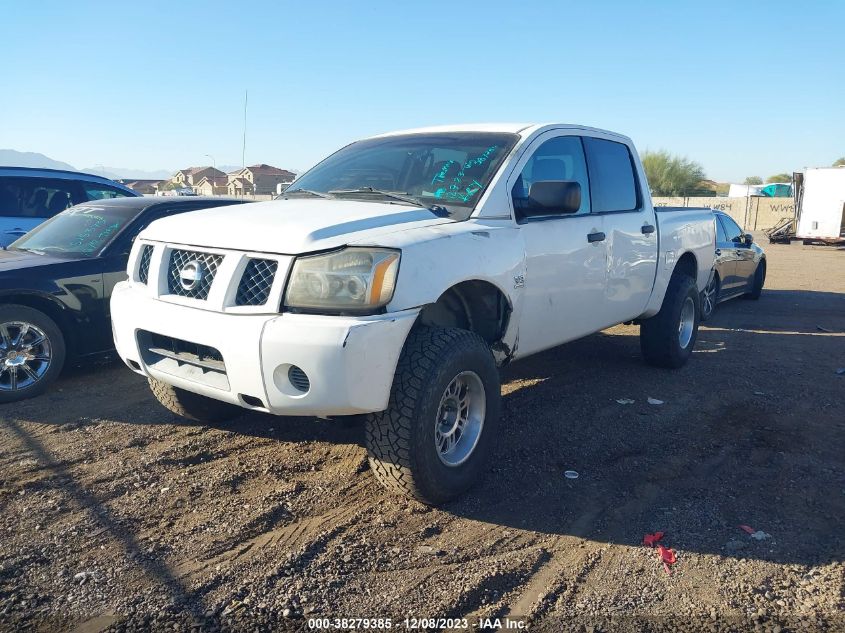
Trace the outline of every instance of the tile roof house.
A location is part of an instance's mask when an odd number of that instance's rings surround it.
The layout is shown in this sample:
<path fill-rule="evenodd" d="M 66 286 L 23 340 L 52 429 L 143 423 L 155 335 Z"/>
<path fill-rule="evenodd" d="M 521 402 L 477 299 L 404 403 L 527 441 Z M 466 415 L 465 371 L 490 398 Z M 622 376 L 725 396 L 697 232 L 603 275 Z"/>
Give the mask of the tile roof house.
<path fill-rule="evenodd" d="M 180 185 L 186 187 L 192 187 L 198 184 L 204 177 L 213 178 L 221 178 L 226 179 L 227 175 L 222 171 L 210 166 L 202 166 L 200 167 L 192 167 L 179 170 L 171 177 L 170 182 L 176 185 Z"/>
<path fill-rule="evenodd" d="M 226 195 L 228 192 L 228 179 L 226 176 L 222 177 L 211 177 L 205 176 L 195 184 L 192 188 L 197 195 Z"/>
<path fill-rule="evenodd" d="M 153 179 L 120 179 L 116 181 L 143 195 L 154 195 L 158 189 L 158 185 L 164 181 Z"/>
<path fill-rule="evenodd" d="M 229 193 L 232 194 L 233 182 L 236 188 L 242 188 L 245 193 L 250 193 L 254 195 L 271 195 L 276 193 L 277 185 L 292 183 L 296 176 L 293 172 L 265 164 L 255 164 L 229 174 Z"/>
<path fill-rule="evenodd" d="M 254 188 L 252 183 L 244 177 L 238 177 L 234 174 L 230 174 L 227 186 L 227 193 L 233 196 L 254 195 Z"/>

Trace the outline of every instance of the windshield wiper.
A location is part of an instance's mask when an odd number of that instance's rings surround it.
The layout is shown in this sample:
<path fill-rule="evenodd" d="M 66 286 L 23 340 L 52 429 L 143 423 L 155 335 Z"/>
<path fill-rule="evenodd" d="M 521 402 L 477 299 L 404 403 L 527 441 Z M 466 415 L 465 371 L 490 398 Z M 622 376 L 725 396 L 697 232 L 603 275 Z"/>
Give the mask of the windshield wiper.
<path fill-rule="evenodd" d="M 326 193 L 313 190 L 305 189 L 293 189 L 295 190 L 286 191 L 282 192 L 281 197 L 285 197 L 292 194 L 302 193 L 310 195 L 315 197 L 326 198 L 330 198 L 334 196 L 330 195 L 333 192 Z"/>
<path fill-rule="evenodd" d="M 332 190 L 328 193 L 335 195 L 370 193 L 380 195 L 426 209 L 440 217 L 448 217 L 449 213 L 448 209 L 440 205 L 429 205 L 414 197 L 407 193 L 393 192 L 372 188 L 374 187 L 361 187 L 363 188 L 336 190 Z"/>
<path fill-rule="evenodd" d="M 373 194 L 380 195 L 417 206 L 427 208 L 427 206 L 419 200 L 413 197 L 409 194 L 405 194 L 398 192 L 392 192 L 371 187 L 362 187 L 360 188 L 350 189 L 330 190 L 329 193 L 334 195 L 355 194 Z"/>

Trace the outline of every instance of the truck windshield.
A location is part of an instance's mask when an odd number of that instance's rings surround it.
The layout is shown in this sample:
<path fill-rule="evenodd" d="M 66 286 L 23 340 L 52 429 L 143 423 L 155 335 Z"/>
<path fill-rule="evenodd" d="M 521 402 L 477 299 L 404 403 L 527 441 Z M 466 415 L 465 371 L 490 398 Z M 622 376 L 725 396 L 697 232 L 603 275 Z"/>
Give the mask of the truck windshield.
<path fill-rule="evenodd" d="M 284 191 L 283 197 L 299 195 L 356 198 L 396 204 L 416 203 L 429 208 L 443 209 L 456 219 L 468 218 L 504 159 L 515 145 L 519 135 L 506 133 L 455 132 L 454 133 L 408 134 L 359 141 L 339 150 L 307 172 Z"/>
<path fill-rule="evenodd" d="M 59 254 L 74 257 L 97 257 L 112 240 L 138 213 L 137 208 L 107 207 L 98 207 L 83 205 L 77 205 L 53 217 L 11 244 L 8 250 L 21 250 L 39 253 Z"/>

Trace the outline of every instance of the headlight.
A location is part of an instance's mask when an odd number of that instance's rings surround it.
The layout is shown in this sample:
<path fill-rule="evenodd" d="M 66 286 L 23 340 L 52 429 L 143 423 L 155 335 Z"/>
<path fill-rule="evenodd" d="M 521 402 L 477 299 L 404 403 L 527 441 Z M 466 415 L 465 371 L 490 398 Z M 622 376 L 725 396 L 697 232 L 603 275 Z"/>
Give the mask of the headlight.
<path fill-rule="evenodd" d="M 343 310 L 373 310 L 386 305 L 392 298 L 399 266 L 400 253 L 394 250 L 362 248 L 347 248 L 333 253 L 297 258 L 294 262 L 284 301 L 285 306 L 293 308 Z"/>

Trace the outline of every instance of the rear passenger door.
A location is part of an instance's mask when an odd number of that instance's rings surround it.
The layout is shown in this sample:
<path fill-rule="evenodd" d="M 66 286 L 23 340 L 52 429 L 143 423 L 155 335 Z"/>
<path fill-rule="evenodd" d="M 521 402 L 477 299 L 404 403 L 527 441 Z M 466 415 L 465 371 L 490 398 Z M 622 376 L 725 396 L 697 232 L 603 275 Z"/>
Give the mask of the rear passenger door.
<path fill-rule="evenodd" d="M 5 247 L 44 221 L 69 207 L 86 199 L 77 183 L 71 180 L 61 179 L 17 177 L 0 178 L 0 246 Z"/>
<path fill-rule="evenodd" d="M 654 211 L 646 201 L 641 190 L 636 164 L 629 148 L 625 143 L 603 138 L 585 137 L 584 144 L 589 172 L 592 212 L 603 217 L 607 257 L 607 274 L 603 305 L 600 309 L 602 327 L 634 319 L 644 312 L 653 288 L 657 264 L 658 247 Z"/>

